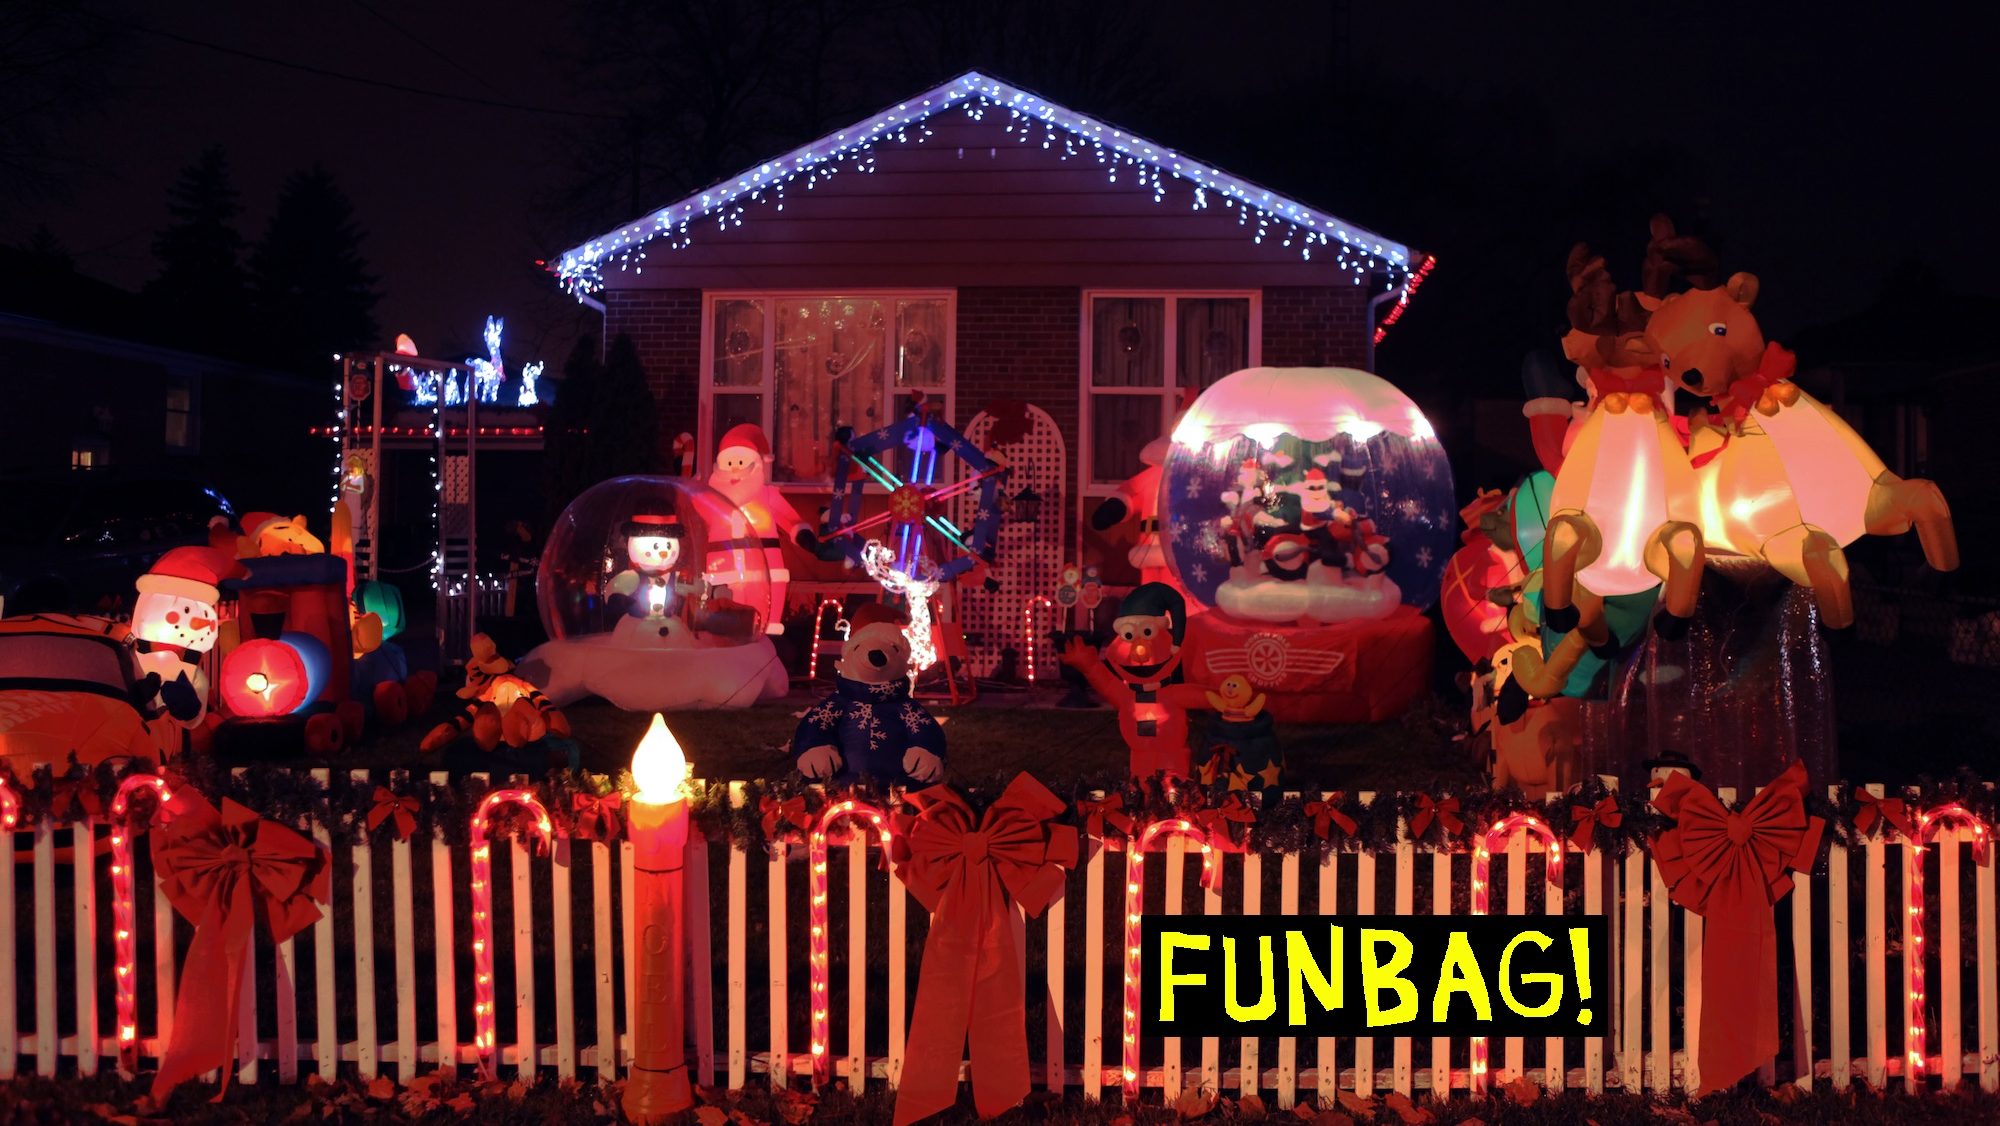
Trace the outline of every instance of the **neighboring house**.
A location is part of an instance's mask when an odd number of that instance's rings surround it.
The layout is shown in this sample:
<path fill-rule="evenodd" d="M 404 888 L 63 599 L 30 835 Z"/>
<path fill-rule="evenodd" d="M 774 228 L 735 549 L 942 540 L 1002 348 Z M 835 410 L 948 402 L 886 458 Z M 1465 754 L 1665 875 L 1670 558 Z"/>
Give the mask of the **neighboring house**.
<path fill-rule="evenodd" d="M 947 417 L 962 428 L 991 403 L 1023 400 L 1047 412 L 1065 447 L 1061 550 L 1076 552 L 1092 502 L 1141 469 L 1139 450 L 1168 429 L 1177 406 L 1225 374 L 1250 365 L 1371 367 L 1374 342 L 1431 264 L 1422 252 L 980 73 L 970 73 L 559 254 L 549 267 L 574 293 L 603 312 L 605 338 L 625 333 L 635 340 L 652 384 L 664 434 L 693 433 L 703 473 L 719 436 L 740 421 L 758 422 L 771 437 L 778 479 L 797 489 L 804 513 L 828 490 L 830 434 L 838 423 L 869 431 L 901 417 L 914 390 L 944 401 Z M 1088 535 L 1081 549 L 1117 582 L 1125 551 Z"/>
<path fill-rule="evenodd" d="M 204 479 L 226 493 L 270 494 L 268 504 L 284 498 L 283 485 L 309 490 L 293 494 L 299 507 L 323 496 L 331 471 L 331 450 L 307 462 L 300 442 L 310 424 L 327 416 L 329 394 L 323 382 L 0 311 L 0 395 L 7 405 L 7 440 L 0 449 L 0 474 L 43 474 L 65 470 L 117 469 L 124 477 L 153 475 Z"/>

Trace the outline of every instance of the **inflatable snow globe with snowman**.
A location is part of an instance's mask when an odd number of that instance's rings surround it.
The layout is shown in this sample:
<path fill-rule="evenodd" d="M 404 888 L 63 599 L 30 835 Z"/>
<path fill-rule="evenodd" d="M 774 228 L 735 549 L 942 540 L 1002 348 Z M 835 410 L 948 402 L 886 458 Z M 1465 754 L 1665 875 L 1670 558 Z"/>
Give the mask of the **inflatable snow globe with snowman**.
<path fill-rule="evenodd" d="M 523 657 L 518 670 L 559 706 L 595 694 L 626 710 L 647 711 L 744 706 L 785 693 L 788 677 L 764 628 L 773 619 L 772 590 L 762 550 L 749 550 L 731 533 L 738 507 L 720 492 L 687 478 L 632 476 L 607 480 L 585 491 L 566 508 L 551 531 L 537 571 L 537 607 L 550 640 Z"/>
<path fill-rule="evenodd" d="M 1425 416 L 1404 393 L 1374 374 L 1347 368 L 1252 368 L 1232 373 L 1202 393 L 1175 428 L 1161 479 L 1162 544 L 1170 570 L 1191 598 L 1187 666 L 1191 680 L 1209 685 L 1239 675 L 1267 697 L 1279 722 L 1343 723 L 1378 722 L 1401 713 L 1429 687 L 1433 630 L 1423 611 L 1435 600 L 1442 571 L 1453 550 L 1457 513 L 1449 462 Z"/>

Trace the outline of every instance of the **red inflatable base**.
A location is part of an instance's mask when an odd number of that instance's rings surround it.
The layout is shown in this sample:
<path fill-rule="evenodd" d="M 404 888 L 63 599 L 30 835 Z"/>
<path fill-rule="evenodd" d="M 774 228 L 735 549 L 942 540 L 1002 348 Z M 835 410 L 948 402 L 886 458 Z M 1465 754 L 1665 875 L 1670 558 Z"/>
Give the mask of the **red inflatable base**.
<path fill-rule="evenodd" d="M 1381 722 L 1403 714 L 1428 688 L 1432 671 L 1433 629 L 1431 622 L 1412 607 L 1401 606 L 1387 618 L 1327 626 L 1283 626 L 1238 620 L 1212 609 L 1191 615 L 1186 636 L 1184 666 L 1189 681 L 1213 687 L 1229 675 L 1241 675 L 1268 698 L 1267 707 L 1279 723 L 1344 724 Z"/>

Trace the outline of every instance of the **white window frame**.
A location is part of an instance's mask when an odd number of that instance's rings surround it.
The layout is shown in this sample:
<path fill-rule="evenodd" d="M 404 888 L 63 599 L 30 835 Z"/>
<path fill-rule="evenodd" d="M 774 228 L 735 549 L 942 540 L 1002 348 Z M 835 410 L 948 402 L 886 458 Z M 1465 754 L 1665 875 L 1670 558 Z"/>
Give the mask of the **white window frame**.
<path fill-rule="evenodd" d="M 1084 289 L 1080 321 L 1078 370 L 1079 408 L 1077 480 L 1079 497 L 1100 498 L 1115 495 L 1120 482 L 1094 482 L 1092 477 L 1094 421 L 1092 417 L 1095 395 L 1154 397 L 1161 401 L 1161 419 L 1172 422 L 1177 397 L 1180 393 L 1178 365 L 1178 299 L 1248 298 L 1249 303 L 1247 367 L 1260 366 L 1262 357 L 1262 289 Z M 1161 387 L 1095 387 L 1091 381 L 1094 349 L 1094 305 L 1097 299 L 1163 299 L 1163 382 Z M 1079 519 L 1087 518 L 1086 506 L 1079 506 Z M 1137 473 L 1141 467 L 1134 465 L 1131 472 Z"/>
<path fill-rule="evenodd" d="M 772 356 L 778 302 L 789 300 L 819 300 L 834 297 L 854 297 L 893 300 L 943 300 L 945 305 L 944 376 L 945 418 L 950 422 L 958 409 L 956 389 L 956 288 L 830 287 L 809 289 L 704 290 L 702 302 L 696 460 L 696 475 L 705 476 L 712 462 L 717 435 L 713 431 L 713 408 L 718 389 L 714 382 L 715 308 L 720 301 L 755 300 L 768 302 L 764 325 L 764 355 Z M 775 433 L 772 415 L 775 401 L 772 367 L 767 359 L 761 382 L 753 391 L 761 396 L 761 425 L 767 436 Z M 899 396 L 908 392 L 896 386 L 892 370 L 885 375 L 881 417 L 888 420 Z M 778 481 L 781 492 L 827 492 L 831 481 Z M 750 386 L 740 385 L 719 392 L 724 395 L 754 393 Z M 870 491 L 879 488 L 869 482 Z"/>

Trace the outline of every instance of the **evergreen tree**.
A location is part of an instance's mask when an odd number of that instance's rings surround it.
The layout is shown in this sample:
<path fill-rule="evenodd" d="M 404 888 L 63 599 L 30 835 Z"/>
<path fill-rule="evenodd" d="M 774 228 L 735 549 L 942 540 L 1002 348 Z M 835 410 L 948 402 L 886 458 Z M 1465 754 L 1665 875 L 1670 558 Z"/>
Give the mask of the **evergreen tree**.
<path fill-rule="evenodd" d="M 589 428 L 593 397 L 602 376 L 597 339 L 587 334 L 579 338 L 566 361 L 548 413 L 545 429 L 546 518 L 543 526 L 551 527 L 563 508 L 596 480 L 590 460 Z"/>
<path fill-rule="evenodd" d="M 290 176 L 282 190 L 267 230 L 251 255 L 252 304 L 264 341 L 263 353 L 269 362 L 299 373 L 315 374 L 330 371 L 334 353 L 377 345 L 378 327 L 372 312 L 380 296 L 360 250 L 363 234 L 354 222 L 351 204 L 329 171 L 318 165 Z"/>
<path fill-rule="evenodd" d="M 622 333 L 612 340 L 599 385 L 590 397 L 590 446 L 601 474 L 599 479 L 620 475 L 653 473 L 659 468 L 659 415 L 637 348 L 629 336 Z"/>
<path fill-rule="evenodd" d="M 242 262 L 243 240 L 234 223 L 242 211 L 223 148 L 211 145 L 186 169 L 169 192 L 170 223 L 154 238 L 153 251 L 161 266 L 161 272 L 144 291 L 168 339 L 179 346 L 216 355 L 241 356 L 247 351 L 246 335 L 250 328 L 246 282 Z"/>

